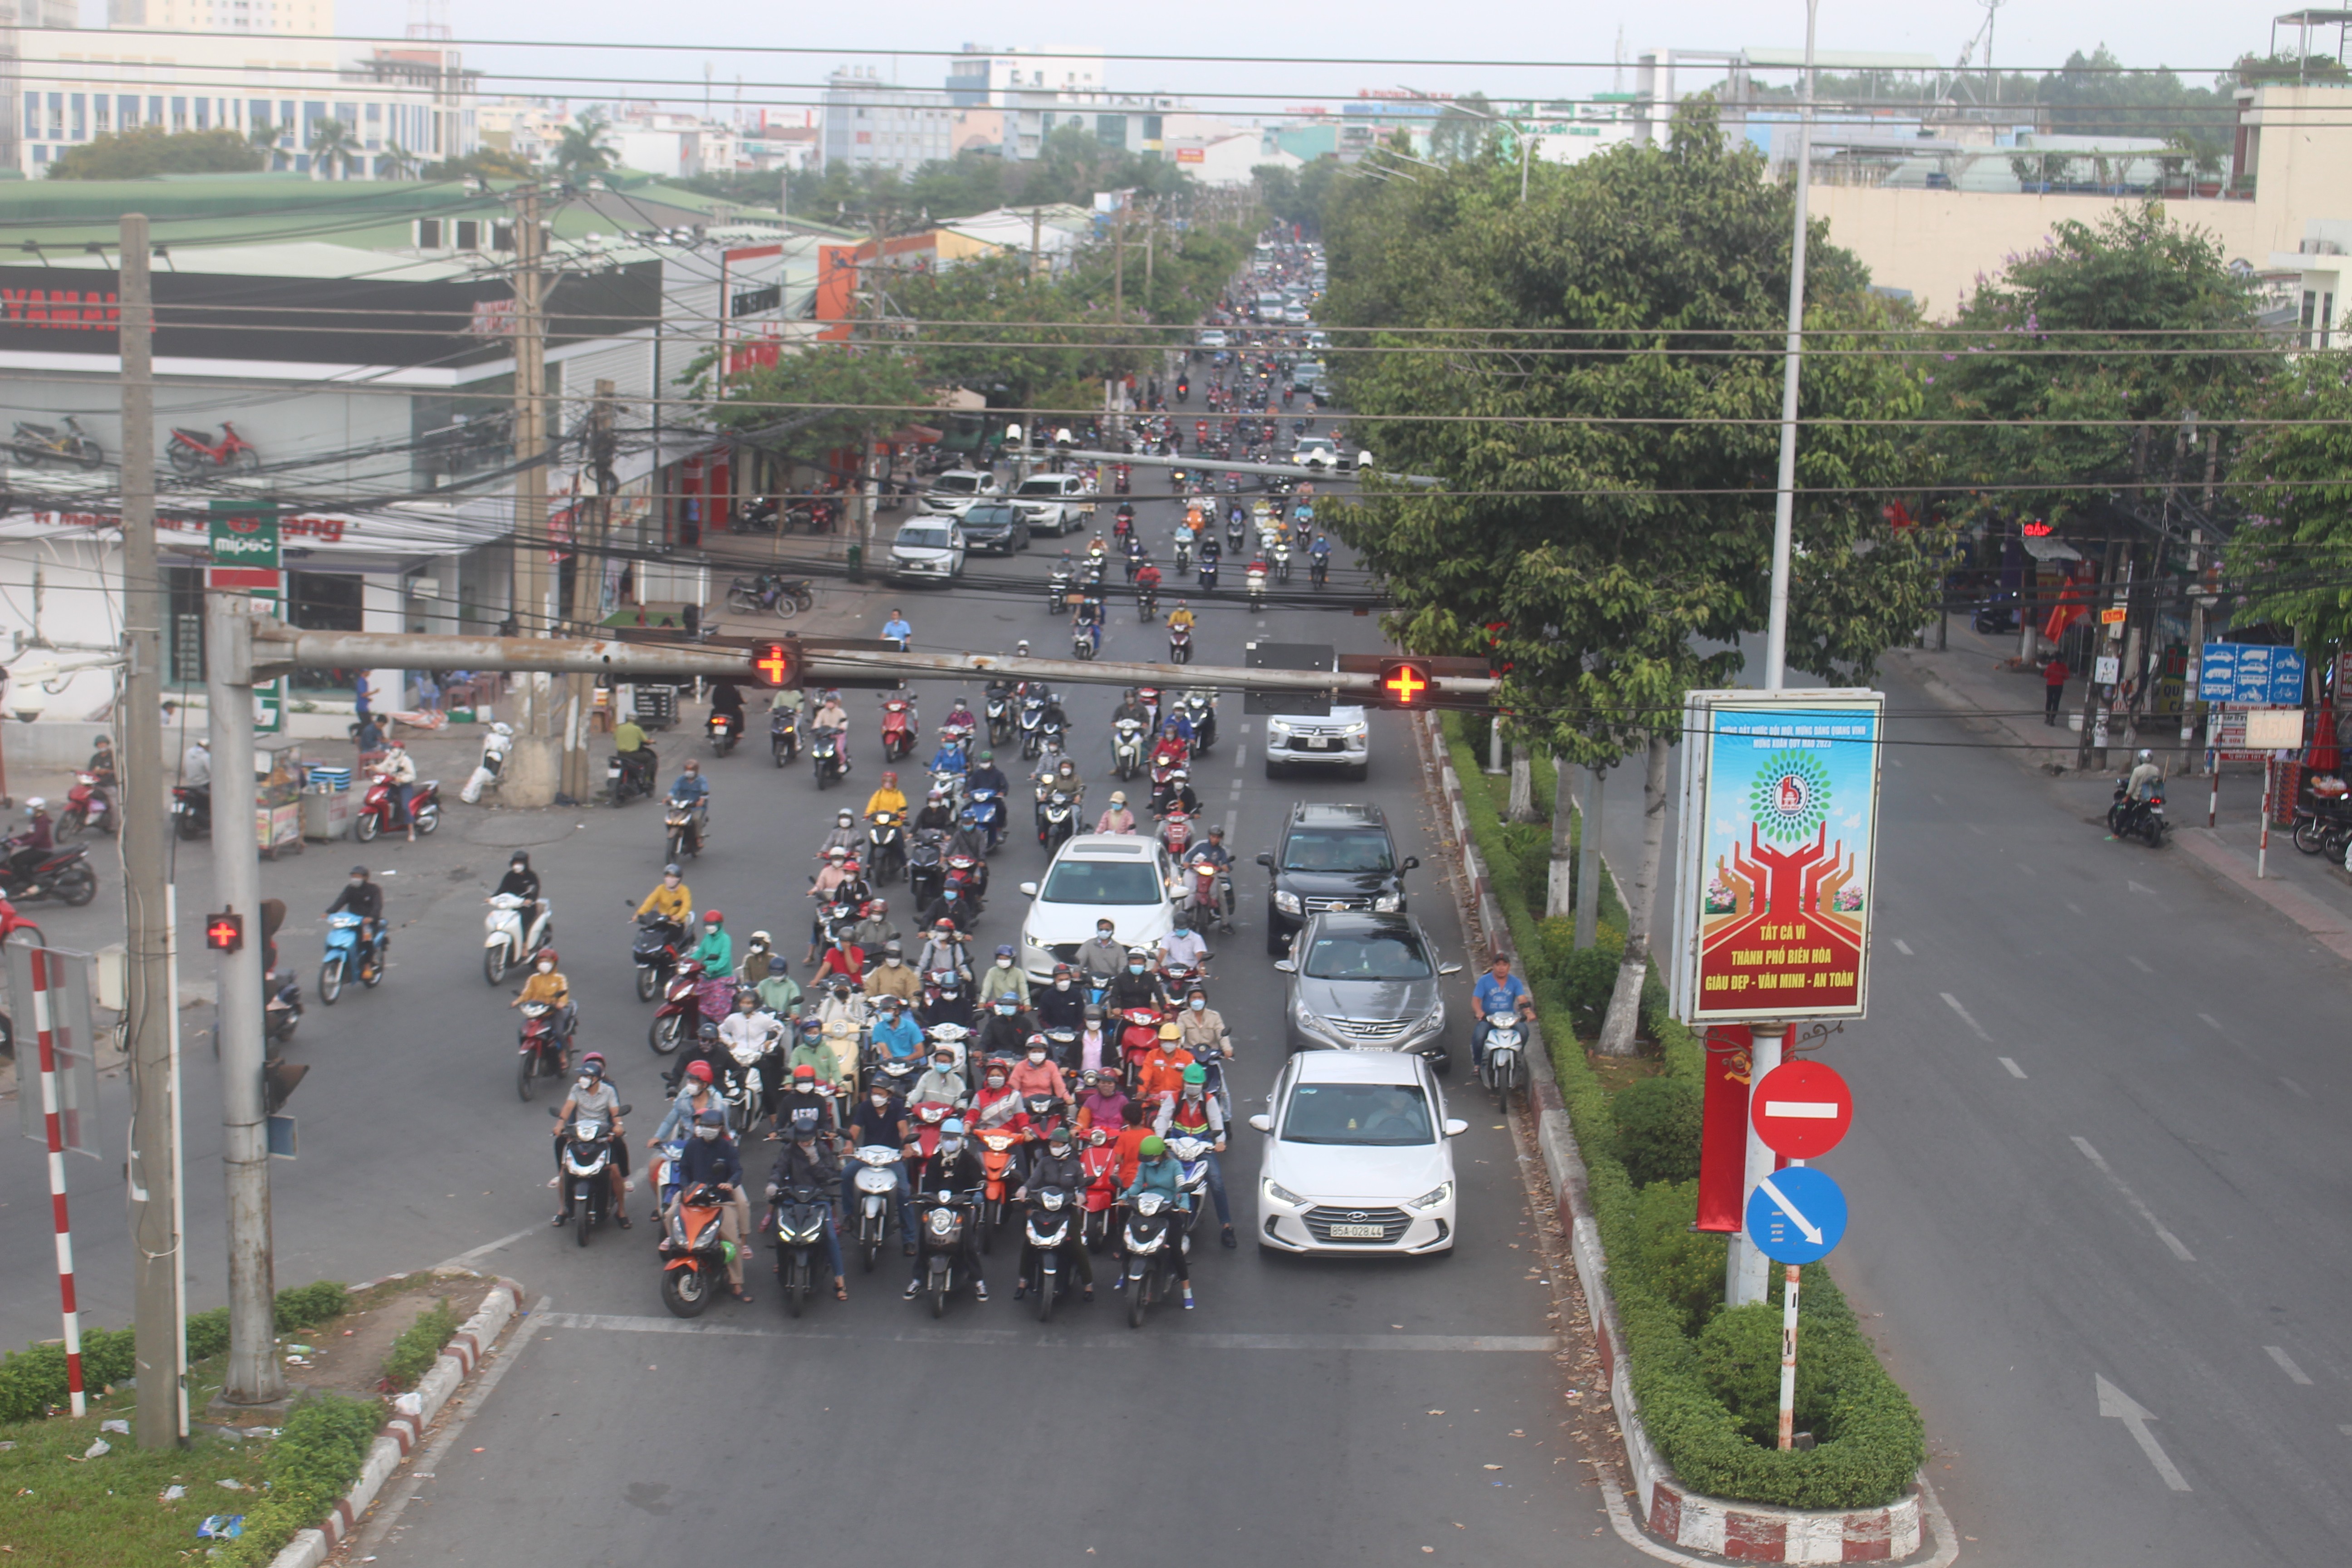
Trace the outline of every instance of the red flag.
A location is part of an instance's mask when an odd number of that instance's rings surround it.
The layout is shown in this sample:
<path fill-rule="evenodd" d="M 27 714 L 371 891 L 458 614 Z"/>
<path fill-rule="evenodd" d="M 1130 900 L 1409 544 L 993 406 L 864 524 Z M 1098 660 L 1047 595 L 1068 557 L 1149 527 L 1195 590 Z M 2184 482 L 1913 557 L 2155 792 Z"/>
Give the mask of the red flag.
<path fill-rule="evenodd" d="M 2042 636 L 2053 643 L 2060 639 L 2067 627 L 2088 613 L 2087 596 L 2082 584 L 2071 577 L 2046 618 Z"/>
<path fill-rule="evenodd" d="M 1706 1077 L 1704 1091 L 1701 1161 L 1696 1226 L 1700 1232 L 1735 1234 L 1744 1229 L 1745 1184 L 1751 1036 L 1746 1026 L 1720 1026 L 1708 1029 L 1705 1041 Z"/>

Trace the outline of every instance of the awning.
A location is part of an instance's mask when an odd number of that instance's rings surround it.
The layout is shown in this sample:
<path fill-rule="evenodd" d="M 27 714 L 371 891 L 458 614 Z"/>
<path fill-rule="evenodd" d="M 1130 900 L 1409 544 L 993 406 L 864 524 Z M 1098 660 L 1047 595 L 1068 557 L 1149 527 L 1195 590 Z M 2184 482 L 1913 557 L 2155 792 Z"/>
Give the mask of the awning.
<path fill-rule="evenodd" d="M 2055 537 L 2027 535 L 2021 542 L 2027 553 L 2038 562 L 2073 562 L 2084 559 L 2073 546 Z"/>
<path fill-rule="evenodd" d="M 460 553 L 510 534 L 512 497 L 477 498 L 451 506 L 419 505 L 363 512 L 287 510 L 278 518 L 281 544 L 289 562 L 308 556 L 438 556 Z M 0 499 L 0 542 L 65 537 L 121 538 L 121 517 L 116 507 L 87 510 L 37 509 L 26 497 Z M 159 497 L 156 524 L 159 545 L 187 551 L 209 550 L 210 525 L 200 500 L 190 504 Z"/>
<path fill-rule="evenodd" d="M 900 446 L 938 443 L 942 437 L 942 432 L 936 428 L 922 426 L 909 425 L 894 431 L 887 438 L 891 444 Z"/>

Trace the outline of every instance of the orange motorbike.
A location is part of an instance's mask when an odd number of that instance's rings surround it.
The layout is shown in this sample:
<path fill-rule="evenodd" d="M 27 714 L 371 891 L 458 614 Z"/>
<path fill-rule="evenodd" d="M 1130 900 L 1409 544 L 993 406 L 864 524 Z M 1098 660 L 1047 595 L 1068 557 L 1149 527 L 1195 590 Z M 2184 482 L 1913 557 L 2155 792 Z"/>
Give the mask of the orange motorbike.
<path fill-rule="evenodd" d="M 684 1194 L 658 1248 L 664 1261 L 661 1299 L 672 1314 L 687 1319 L 700 1315 L 725 1283 L 737 1244 L 722 1238 L 720 1226 L 727 1200 L 715 1184 L 701 1182 Z"/>
<path fill-rule="evenodd" d="M 992 1128 L 981 1131 L 975 1136 L 984 1178 L 976 1218 L 981 1226 L 980 1238 L 982 1253 L 991 1251 L 993 1234 L 1009 1209 L 1013 1191 L 1020 1184 L 1015 1166 L 1018 1149 L 1028 1140 L 1026 1132 L 1012 1128 Z"/>

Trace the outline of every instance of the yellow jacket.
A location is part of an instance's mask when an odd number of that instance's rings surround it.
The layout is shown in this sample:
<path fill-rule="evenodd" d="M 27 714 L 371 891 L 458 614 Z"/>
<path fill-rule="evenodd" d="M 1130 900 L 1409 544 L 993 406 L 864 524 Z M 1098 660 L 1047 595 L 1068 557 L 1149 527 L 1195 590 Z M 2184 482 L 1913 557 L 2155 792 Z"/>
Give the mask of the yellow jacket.
<path fill-rule="evenodd" d="M 877 789 L 869 798 L 865 808 L 865 815 L 869 817 L 879 812 L 885 811 L 903 815 L 907 809 L 908 803 L 903 792 L 887 787 Z"/>
<path fill-rule="evenodd" d="M 683 922 L 690 920 L 694 907 L 690 889 L 682 880 L 674 890 L 664 884 L 657 884 L 636 910 L 640 916 L 649 912 L 658 912 L 668 918 Z"/>
<path fill-rule="evenodd" d="M 519 1000 L 525 1003 L 540 1003 L 561 1005 L 568 997 L 568 984 L 561 971 L 543 973 L 535 972 L 526 980 Z"/>

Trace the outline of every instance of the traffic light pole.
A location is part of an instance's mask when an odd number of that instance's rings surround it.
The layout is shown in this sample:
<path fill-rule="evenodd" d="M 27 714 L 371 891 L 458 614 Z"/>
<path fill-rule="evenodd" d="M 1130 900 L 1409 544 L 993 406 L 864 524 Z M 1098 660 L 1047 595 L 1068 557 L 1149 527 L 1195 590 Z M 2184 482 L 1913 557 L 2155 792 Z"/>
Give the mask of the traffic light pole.
<path fill-rule="evenodd" d="M 274 1279 L 264 1061 L 264 954 L 256 808 L 253 676 L 255 624 L 243 595 L 206 594 L 206 696 L 209 713 L 215 878 L 222 908 L 244 917 L 247 938 L 233 952 L 221 954 L 217 973 L 217 1042 L 223 1088 L 228 1244 L 229 1355 L 221 1399 L 231 1405 L 268 1405 L 283 1397 L 284 1383 L 274 1348 Z"/>

